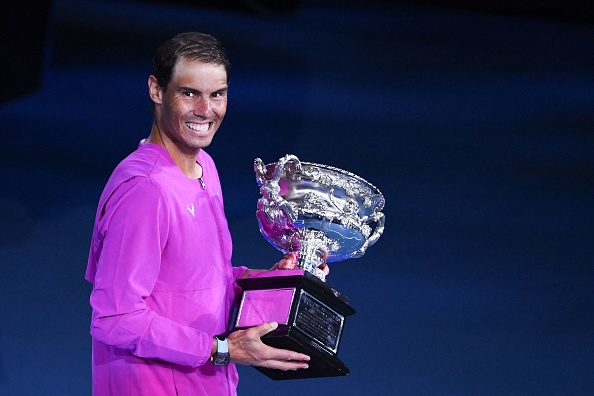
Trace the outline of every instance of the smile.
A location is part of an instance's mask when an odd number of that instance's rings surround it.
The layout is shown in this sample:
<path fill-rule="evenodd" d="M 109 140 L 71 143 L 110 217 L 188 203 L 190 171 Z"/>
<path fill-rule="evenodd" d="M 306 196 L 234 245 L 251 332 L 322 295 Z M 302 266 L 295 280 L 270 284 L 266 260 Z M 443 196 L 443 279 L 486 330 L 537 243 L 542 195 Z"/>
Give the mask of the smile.
<path fill-rule="evenodd" d="M 198 132 L 207 132 L 210 127 L 211 123 L 202 124 L 190 123 L 186 123 L 186 125 L 188 128 Z"/>

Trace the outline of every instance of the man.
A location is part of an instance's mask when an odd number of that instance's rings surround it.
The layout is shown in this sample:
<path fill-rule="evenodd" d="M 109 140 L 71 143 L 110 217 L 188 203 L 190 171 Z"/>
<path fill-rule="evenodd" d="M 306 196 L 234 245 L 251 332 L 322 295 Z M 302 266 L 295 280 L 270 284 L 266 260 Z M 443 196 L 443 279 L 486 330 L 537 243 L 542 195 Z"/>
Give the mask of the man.
<path fill-rule="evenodd" d="M 226 113 L 229 76 L 229 63 L 221 44 L 212 36 L 191 32 L 178 35 L 159 47 L 153 59 L 153 72 L 148 81 L 149 95 L 152 101 L 154 120 L 150 136 L 114 170 L 100 198 L 97 210 L 86 276 L 93 285 L 90 301 L 93 309 L 91 328 L 93 343 L 93 395 L 236 395 L 238 376 L 234 363 L 288 370 L 306 369 L 309 356 L 264 345 L 259 338 L 277 327 L 277 323 L 266 323 L 247 330 L 232 332 L 226 339 L 220 335 L 227 331 L 232 306 L 239 292 L 234 280 L 247 275 L 248 268 L 231 266 L 231 238 L 224 213 L 221 188 L 216 168 L 211 158 L 203 149 L 210 144 Z M 295 257 L 287 254 L 273 269 L 294 268 Z"/>

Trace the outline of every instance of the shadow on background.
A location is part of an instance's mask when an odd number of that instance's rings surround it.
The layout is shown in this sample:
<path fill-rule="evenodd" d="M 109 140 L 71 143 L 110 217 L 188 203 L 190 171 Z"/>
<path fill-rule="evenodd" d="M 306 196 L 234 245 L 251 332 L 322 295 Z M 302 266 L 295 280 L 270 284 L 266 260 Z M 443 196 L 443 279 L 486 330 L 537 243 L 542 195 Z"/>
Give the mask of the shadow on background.
<path fill-rule="evenodd" d="M 0 395 L 90 395 L 89 285 L 83 279 L 96 201 L 113 167 L 149 133 L 151 122 L 146 86 L 153 50 L 162 41 L 181 31 L 198 30 L 214 34 L 226 44 L 233 64 L 227 118 L 209 151 L 218 165 L 226 198 L 226 209 L 235 245 L 234 264 L 267 268 L 280 256 L 261 236 L 254 215 L 258 191 L 251 165 L 256 156 L 269 163 L 290 152 L 307 161 L 329 164 L 354 172 L 376 185 L 386 195 L 386 232 L 363 258 L 333 264 L 329 281 L 349 297 L 358 314 L 348 319 L 339 355 L 351 370 L 350 377 L 281 382 L 273 382 L 250 367 L 241 367 L 240 394 L 249 395 L 263 391 L 289 395 L 316 394 L 430 395 L 592 394 L 594 295 L 592 288 L 594 168 L 594 33 L 591 24 L 558 19 L 482 13 L 462 7 L 446 9 L 382 1 L 304 1 L 293 10 L 260 14 L 248 9 L 176 2 L 53 0 L 38 82 L 0 105 L 0 124 L 5 138 L 0 150 L 0 296 L 5 304 L 0 328 Z M 10 70 L 15 80 L 31 73 L 24 67 Z"/>

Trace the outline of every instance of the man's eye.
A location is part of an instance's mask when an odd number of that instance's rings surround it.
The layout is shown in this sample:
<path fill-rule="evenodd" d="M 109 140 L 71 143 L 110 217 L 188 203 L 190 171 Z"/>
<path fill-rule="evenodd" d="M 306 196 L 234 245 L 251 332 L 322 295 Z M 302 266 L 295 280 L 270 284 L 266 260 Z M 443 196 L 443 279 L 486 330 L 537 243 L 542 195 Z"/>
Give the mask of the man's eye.
<path fill-rule="evenodd" d="M 186 91 L 182 93 L 184 94 L 183 95 L 187 97 L 191 97 L 190 98 L 195 96 L 195 93 L 193 92 Z"/>

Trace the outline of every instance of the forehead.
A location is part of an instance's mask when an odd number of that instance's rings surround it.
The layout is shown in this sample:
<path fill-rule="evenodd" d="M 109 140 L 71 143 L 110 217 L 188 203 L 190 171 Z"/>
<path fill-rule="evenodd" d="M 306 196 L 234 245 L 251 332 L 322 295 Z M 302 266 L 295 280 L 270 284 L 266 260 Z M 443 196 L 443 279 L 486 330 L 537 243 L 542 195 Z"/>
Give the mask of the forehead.
<path fill-rule="evenodd" d="M 172 80 L 175 84 L 208 85 L 227 85 L 227 74 L 224 66 L 213 63 L 209 63 L 185 58 L 180 58 L 176 63 L 173 71 Z"/>

